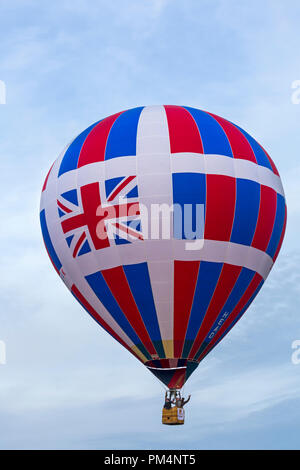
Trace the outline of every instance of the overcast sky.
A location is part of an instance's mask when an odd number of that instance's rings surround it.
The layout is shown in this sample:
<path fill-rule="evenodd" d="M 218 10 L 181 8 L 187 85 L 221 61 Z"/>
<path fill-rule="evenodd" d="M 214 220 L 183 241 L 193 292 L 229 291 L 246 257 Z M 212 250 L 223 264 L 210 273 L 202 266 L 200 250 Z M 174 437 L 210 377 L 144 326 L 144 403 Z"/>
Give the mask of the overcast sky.
<path fill-rule="evenodd" d="M 36 0 L 0 0 L 0 79 L 6 83 L 7 103 L 0 106 L 1 212 L 1 279 L 0 339 L 6 343 L 7 363 L 0 366 L 0 449 L 163 449 L 300 448 L 300 366 L 292 363 L 292 342 L 300 337 L 299 296 L 300 292 L 299 249 L 300 209 L 299 186 L 300 106 L 292 102 L 293 82 L 300 79 L 299 30 L 300 5 L 298 1 L 256 0 L 247 3 L 233 0 L 53 0 L 47 3 Z M 44 248 L 39 227 L 39 201 L 42 184 L 49 167 L 67 143 L 90 124 L 108 115 L 132 107 L 153 104 L 176 104 L 198 107 L 225 117 L 247 130 L 267 149 L 279 169 L 287 197 L 288 221 L 285 241 L 277 262 L 259 295 L 242 319 L 218 347 L 202 362 L 185 387 L 185 393 L 193 393 L 184 427 L 161 426 L 162 387 L 142 365 L 99 327 L 75 301 L 53 270 Z"/>

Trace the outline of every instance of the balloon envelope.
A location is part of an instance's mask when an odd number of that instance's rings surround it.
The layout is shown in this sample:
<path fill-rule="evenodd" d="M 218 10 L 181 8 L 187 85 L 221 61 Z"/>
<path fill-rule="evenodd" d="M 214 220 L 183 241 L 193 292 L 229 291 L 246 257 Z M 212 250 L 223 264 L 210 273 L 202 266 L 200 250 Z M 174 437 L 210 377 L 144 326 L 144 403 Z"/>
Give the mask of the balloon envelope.
<path fill-rule="evenodd" d="M 286 221 L 286 207 L 283 189 L 277 169 L 266 151 L 244 130 L 221 117 L 194 108 L 179 106 L 148 106 L 127 110 L 108 117 L 90 126 L 71 142 L 50 169 L 42 190 L 40 218 L 44 242 L 53 266 L 74 296 L 91 316 L 110 334 L 141 361 L 168 387 L 179 389 L 201 361 L 228 332 L 244 313 L 258 293 L 275 261 L 282 243 Z"/>

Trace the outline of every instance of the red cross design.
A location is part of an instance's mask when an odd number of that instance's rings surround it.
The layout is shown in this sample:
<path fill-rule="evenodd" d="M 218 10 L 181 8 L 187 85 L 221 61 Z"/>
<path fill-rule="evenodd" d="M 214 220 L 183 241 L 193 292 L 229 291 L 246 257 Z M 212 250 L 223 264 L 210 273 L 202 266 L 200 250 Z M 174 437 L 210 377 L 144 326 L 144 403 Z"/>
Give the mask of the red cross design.
<path fill-rule="evenodd" d="M 106 223 L 108 220 L 117 219 L 121 217 L 126 217 L 140 214 L 139 203 L 135 202 L 111 205 L 103 205 L 101 200 L 99 183 L 95 182 L 81 187 L 80 189 L 83 212 L 69 217 L 61 222 L 62 229 L 65 234 L 73 230 L 86 227 L 96 250 L 102 249 L 110 246 L 108 234 L 107 235 Z M 114 223 L 116 226 L 121 224 Z M 142 235 L 138 238 L 142 239 Z"/>

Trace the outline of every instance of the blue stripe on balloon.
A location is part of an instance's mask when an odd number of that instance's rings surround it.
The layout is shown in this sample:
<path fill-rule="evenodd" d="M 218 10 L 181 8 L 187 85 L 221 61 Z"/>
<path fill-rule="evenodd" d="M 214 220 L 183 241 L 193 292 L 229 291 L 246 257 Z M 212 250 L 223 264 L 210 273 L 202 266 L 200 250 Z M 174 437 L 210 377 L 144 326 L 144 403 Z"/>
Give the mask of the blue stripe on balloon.
<path fill-rule="evenodd" d="M 212 297 L 220 275 L 223 263 L 217 263 L 213 262 L 201 261 L 199 269 L 196 287 L 193 302 L 186 334 L 185 343 L 183 350 L 182 357 L 187 357 L 190 350 L 199 330 Z"/>
<path fill-rule="evenodd" d="M 151 285 L 147 262 L 123 266 L 124 271 L 132 294 L 148 333 L 152 341 L 155 345 L 159 357 L 165 357 L 163 347 L 161 346 L 161 350 L 157 350 L 157 343 L 161 345 L 161 336 L 157 316 Z"/>
<path fill-rule="evenodd" d="M 220 125 L 211 115 L 204 111 L 189 107 L 185 107 L 190 113 L 193 117 L 198 127 L 202 141 L 204 153 L 207 154 L 213 154 L 224 155 L 233 158 L 233 156 L 229 141 L 224 131 Z"/>
<path fill-rule="evenodd" d="M 253 238 L 257 223 L 260 201 L 260 184 L 249 180 L 241 179 L 237 178 L 236 183 L 236 203 L 234 220 L 232 232 L 230 241 L 236 243 L 250 246 Z"/>
<path fill-rule="evenodd" d="M 47 225 L 46 220 L 45 210 L 42 210 L 40 214 L 40 221 L 44 242 L 46 246 L 47 250 L 52 261 L 57 270 L 58 272 L 62 266 L 62 264 L 59 259 L 57 255 L 51 240 Z"/>
<path fill-rule="evenodd" d="M 173 220 L 173 236 L 177 239 L 191 239 L 187 232 L 191 230 L 196 232 L 196 228 L 202 227 L 201 233 L 193 238 L 203 238 L 204 220 L 197 220 L 196 204 L 204 206 L 203 214 L 205 214 L 206 188 L 206 175 L 199 173 L 175 173 L 172 175 L 173 183 L 173 204 L 178 206 L 182 211 L 178 211 L 175 205 Z M 192 217 L 187 217 L 187 209 L 183 206 L 189 205 L 191 209 Z M 185 223 L 191 226 L 184 226 Z M 201 217 L 202 213 L 198 215 Z"/>
<path fill-rule="evenodd" d="M 267 156 L 263 149 L 253 137 L 241 128 L 235 124 L 231 123 L 237 128 L 238 128 L 241 133 L 245 136 L 249 143 L 255 155 L 257 163 L 260 165 L 269 168 L 273 173 L 273 170 L 270 161 Z"/>
<path fill-rule="evenodd" d="M 246 290 L 251 282 L 255 274 L 255 272 L 247 268 L 243 267 L 237 280 L 228 298 L 213 325 L 195 356 L 195 360 L 199 357 L 206 348 L 214 336 L 210 337 L 213 333 L 216 328 L 218 328 L 218 323 L 223 319 L 223 324 L 228 318 L 244 294 Z M 220 323 L 219 328 L 223 325 Z M 218 329 L 214 332 L 217 333 Z"/>
<path fill-rule="evenodd" d="M 283 196 L 277 193 L 277 206 L 275 220 L 272 233 L 266 252 L 273 258 L 274 255 L 277 249 L 278 243 L 279 243 L 283 228 L 284 224 L 285 214 L 285 200 Z"/>
<path fill-rule="evenodd" d="M 141 341 L 137 335 L 116 301 L 105 281 L 101 272 L 100 271 L 89 275 L 85 277 L 89 285 L 97 297 L 108 311 L 120 327 L 132 341 L 136 344 L 141 343 Z"/>
<path fill-rule="evenodd" d="M 76 169 L 81 149 L 86 138 L 90 132 L 100 121 L 98 121 L 90 126 L 75 138 L 69 146 L 66 151 L 63 158 L 59 169 L 58 176 L 60 176 L 65 173 L 72 170 Z"/>
<path fill-rule="evenodd" d="M 112 127 L 108 136 L 105 154 L 105 160 L 106 160 L 122 156 L 136 155 L 137 128 L 140 115 L 144 107 L 138 107 L 124 112 L 117 118 Z"/>

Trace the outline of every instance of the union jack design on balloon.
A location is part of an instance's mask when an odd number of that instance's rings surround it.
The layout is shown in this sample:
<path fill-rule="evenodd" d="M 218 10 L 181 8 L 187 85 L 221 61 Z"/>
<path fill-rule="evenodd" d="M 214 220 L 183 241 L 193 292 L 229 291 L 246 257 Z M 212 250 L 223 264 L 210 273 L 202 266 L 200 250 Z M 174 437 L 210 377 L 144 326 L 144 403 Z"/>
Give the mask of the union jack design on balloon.
<path fill-rule="evenodd" d="M 41 200 L 40 219 L 45 246 L 54 267 L 74 296 L 97 323 L 127 349 L 170 389 L 180 389 L 205 356 L 223 339 L 245 312 L 260 290 L 278 255 L 284 236 L 286 221 L 286 203 L 279 174 L 270 156 L 256 140 L 238 126 L 223 118 L 195 108 L 169 105 L 139 107 L 115 114 L 93 124 L 72 141 L 53 164 L 44 183 Z M 149 209 L 155 204 L 181 207 L 203 205 L 205 215 L 201 249 L 187 250 L 184 229 L 181 237 L 176 236 L 171 224 L 170 238 L 145 236 L 146 221 L 141 208 Z"/>
<path fill-rule="evenodd" d="M 115 244 L 130 243 L 130 239 L 143 239 L 141 232 L 136 228 L 140 228 L 140 220 L 136 217 L 140 215 L 137 199 L 136 176 L 125 177 L 115 178 L 105 181 L 105 192 L 103 186 L 101 192 L 101 184 L 96 182 L 82 186 L 78 192 L 74 189 L 60 195 L 57 201 L 59 217 L 61 218 L 61 226 L 63 231 L 66 236 L 66 242 L 71 249 L 74 257 L 82 255 L 91 251 L 91 249 L 102 249 L 110 246 L 110 240 L 114 239 Z M 109 236 L 109 232 L 113 233 L 113 237 Z"/>

